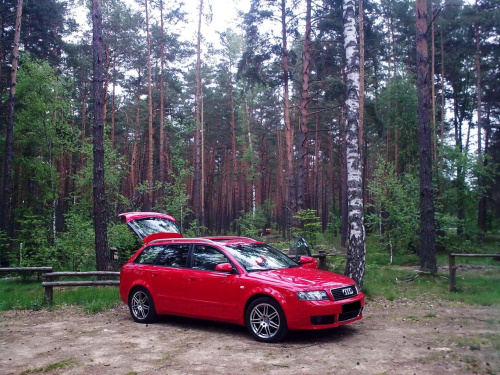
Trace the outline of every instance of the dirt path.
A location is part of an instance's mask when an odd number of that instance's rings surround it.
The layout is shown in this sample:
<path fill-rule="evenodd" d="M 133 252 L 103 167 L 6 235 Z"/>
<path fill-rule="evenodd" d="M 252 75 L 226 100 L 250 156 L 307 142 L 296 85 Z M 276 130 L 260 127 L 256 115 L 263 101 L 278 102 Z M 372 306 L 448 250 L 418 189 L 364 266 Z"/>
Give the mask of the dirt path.
<path fill-rule="evenodd" d="M 402 300 L 394 301 L 380 300 L 368 301 L 362 321 L 329 331 L 292 333 L 284 342 L 275 345 L 258 343 L 252 340 L 244 328 L 231 325 L 167 317 L 152 325 L 141 325 L 133 322 L 125 305 L 97 315 L 86 315 L 75 307 L 52 311 L 30 311 L 0 313 L 0 374 L 16 374 L 41 372 L 55 374 L 321 374 L 441 374 L 500 374 L 500 310 L 492 307 L 474 307 L 446 302 L 410 301 Z"/>

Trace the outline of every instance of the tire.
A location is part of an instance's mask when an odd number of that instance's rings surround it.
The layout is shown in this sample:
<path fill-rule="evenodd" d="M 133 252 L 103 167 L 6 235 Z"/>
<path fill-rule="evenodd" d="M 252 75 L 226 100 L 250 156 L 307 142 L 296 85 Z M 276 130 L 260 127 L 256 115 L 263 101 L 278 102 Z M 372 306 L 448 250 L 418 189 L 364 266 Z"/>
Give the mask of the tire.
<path fill-rule="evenodd" d="M 136 322 L 143 323 L 150 323 L 154 321 L 156 317 L 156 313 L 155 309 L 154 302 L 151 295 L 147 289 L 143 287 L 135 287 L 131 292 L 129 296 L 129 309 L 132 317 Z"/>
<path fill-rule="evenodd" d="M 273 299 L 268 297 L 261 297 L 252 302 L 248 307 L 245 313 L 245 323 L 247 328 L 254 339 L 261 342 L 272 343 L 277 342 L 284 338 L 288 331 L 285 314 L 279 303 Z"/>

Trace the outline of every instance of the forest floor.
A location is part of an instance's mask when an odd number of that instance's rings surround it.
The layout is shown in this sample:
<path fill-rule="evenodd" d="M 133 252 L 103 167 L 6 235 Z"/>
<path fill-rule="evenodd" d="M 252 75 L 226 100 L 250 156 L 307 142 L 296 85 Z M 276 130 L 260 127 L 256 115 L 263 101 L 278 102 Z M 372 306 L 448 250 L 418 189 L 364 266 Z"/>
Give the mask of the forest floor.
<path fill-rule="evenodd" d="M 292 332 L 285 341 L 277 344 L 264 344 L 254 341 L 243 327 L 225 324 L 170 317 L 162 317 L 156 324 L 143 325 L 133 322 L 125 304 L 99 314 L 87 315 L 80 308 L 70 307 L 53 310 L 27 311 L 11 311 L 0 313 L 0 374 L 25 374 L 42 372 L 53 374 L 303 374 L 441 374 L 500 374 L 500 310 L 496 307 L 475 307 L 449 301 L 433 300 L 424 296 L 419 301 L 402 299 L 390 301 L 385 299 L 368 300 L 362 320 L 336 329 L 312 332 Z"/>

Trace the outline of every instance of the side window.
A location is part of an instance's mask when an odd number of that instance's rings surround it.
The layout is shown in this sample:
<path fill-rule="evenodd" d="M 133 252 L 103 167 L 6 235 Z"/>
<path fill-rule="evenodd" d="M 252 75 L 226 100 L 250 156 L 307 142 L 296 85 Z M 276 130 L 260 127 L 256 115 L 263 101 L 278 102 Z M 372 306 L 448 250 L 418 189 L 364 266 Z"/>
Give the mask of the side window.
<path fill-rule="evenodd" d="M 190 244 L 182 244 L 178 245 L 173 245 L 165 246 L 163 251 L 160 255 L 157 264 L 161 266 L 174 267 L 186 267 L 188 256 L 189 248 Z"/>
<path fill-rule="evenodd" d="M 163 246 L 151 246 L 146 248 L 141 252 L 141 253 L 134 261 L 134 263 L 143 264 L 150 264 L 150 265 L 154 264 L 157 257 L 159 253 L 163 250 Z"/>
<path fill-rule="evenodd" d="M 200 245 L 196 245 L 194 250 L 193 257 L 193 269 L 214 271 L 217 264 L 229 262 L 228 258 L 218 250 L 214 248 L 208 246 Z"/>

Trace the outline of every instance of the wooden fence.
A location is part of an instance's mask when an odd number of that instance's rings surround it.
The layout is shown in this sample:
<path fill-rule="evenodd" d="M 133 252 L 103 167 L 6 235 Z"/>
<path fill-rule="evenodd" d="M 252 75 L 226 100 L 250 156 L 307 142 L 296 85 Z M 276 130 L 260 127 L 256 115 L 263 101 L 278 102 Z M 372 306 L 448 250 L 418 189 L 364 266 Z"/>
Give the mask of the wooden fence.
<path fill-rule="evenodd" d="M 119 280 L 75 280 L 53 281 L 60 277 L 85 277 L 89 276 L 110 277 L 119 277 L 121 272 L 97 271 L 92 271 L 90 272 L 52 272 L 43 274 L 43 277 L 47 280 L 41 284 L 44 288 L 44 299 L 52 304 L 53 298 L 53 287 L 79 286 L 119 286 Z"/>
<path fill-rule="evenodd" d="M 31 274 L 36 272 L 37 274 L 38 279 L 40 278 L 40 274 L 46 272 L 51 272 L 53 271 L 53 267 L 49 266 L 45 267 L 4 267 L 0 268 L 0 273 L 16 273 L 27 274 L 31 275 Z"/>
<path fill-rule="evenodd" d="M 456 291 L 456 272 L 455 257 L 476 257 L 480 258 L 485 257 L 490 257 L 500 259 L 500 254 L 466 254 L 454 253 L 450 253 L 449 256 L 449 290 L 453 292 Z"/>

